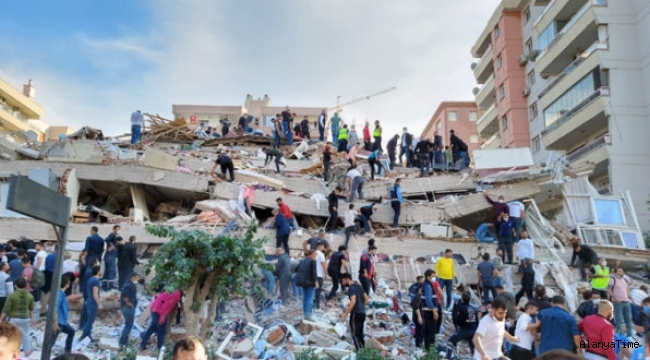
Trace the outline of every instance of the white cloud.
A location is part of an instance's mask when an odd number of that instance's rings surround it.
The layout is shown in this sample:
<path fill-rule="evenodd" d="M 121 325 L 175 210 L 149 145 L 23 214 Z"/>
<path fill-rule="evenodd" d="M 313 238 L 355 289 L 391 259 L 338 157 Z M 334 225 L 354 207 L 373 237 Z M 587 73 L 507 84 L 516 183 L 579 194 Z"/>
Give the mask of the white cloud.
<path fill-rule="evenodd" d="M 45 107 L 45 121 L 78 127 L 84 125 L 99 127 L 109 134 L 127 133 L 129 113 L 137 108 L 170 117 L 172 103 L 240 105 L 248 92 L 257 97 L 268 93 L 275 105 L 310 106 L 334 105 L 337 94 L 345 102 L 395 85 L 399 90 L 350 106 L 342 115 L 359 121 L 381 119 L 387 135 L 400 129 L 406 122 L 414 132 L 422 129 L 439 103 L 445 100 L 472 100 L 471 90 L 475 83 L 468 65 L 472 62 L 470 49 L 499 0 L 476 0 L 459 3 L 437 0 L 399 2 L 385 1 L 280 1 L 262 4 L 255 2 L 191 0 L 182 2 L 151 1 L 152 23 L 156 26 L 139 33 L 124 32 L 108 38 L 94 38 L 78 33 L 80 53 L 99 74 L 96 81 L 90 81 L 64 72 L 53 63 L 33 63 L 12 59 L 2 65 L 2 69 L 14 78 L 33 78 L 38 88 L 37 101 Z"/>

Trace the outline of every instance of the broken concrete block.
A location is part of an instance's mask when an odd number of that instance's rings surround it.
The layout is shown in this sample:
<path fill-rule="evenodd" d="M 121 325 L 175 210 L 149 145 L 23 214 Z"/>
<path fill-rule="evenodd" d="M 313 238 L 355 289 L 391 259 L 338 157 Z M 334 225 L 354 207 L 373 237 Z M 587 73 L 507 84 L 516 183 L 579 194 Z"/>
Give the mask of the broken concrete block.
<path fill-rule="evenodd" d="M 102 349 L 106 349 L 117 350 L 120 348 L 119 343 L 119 339 L 117 338 L 105 337 L 101 337 L 99 343 L 99 347 Z"/>
<path fill-rule="evenodd" d="M 157 149 L 150 148 L 145 151 L 144 156 L 144 165 L 148 167 L 157 168 L 159 169 L 175 171 L 178 164 L 178 160 L 175 156 L 169 155 Z"/>
<path fill-rule="evenodd" d="M 374 338 L 378 340 L 381 344 L 388 346 L 393 344 L 395 340 L 395 336 L 393 332 L 389 331 L 381 331 L 377 332 L 373 333 Z"/>
<path fill-rule="evenodd" d="M 309 343 L 314 345 L 318 347 L 332 347 L 340 341 L 337 335 L 330 332 L 322 331 L 313 331 L 309 337 Z"/>
<path fill-rule="evenodd" d="M 251 339 L 245 338 L 240 341 L 235 343 L 233 347 L 231 347 L 230 353 L 233 358 L 239 358 L 244 357 L 253 351 L 254 345 Z"/>
<path fill-rule="evenodd" d="M 272 331 L 270 333 L 267 338 L 267 342 L 273 345 L 276 345 L 280 343 L 285 337 L 285 331 L 281 326 L 279 327 L 278 327 Z"/>

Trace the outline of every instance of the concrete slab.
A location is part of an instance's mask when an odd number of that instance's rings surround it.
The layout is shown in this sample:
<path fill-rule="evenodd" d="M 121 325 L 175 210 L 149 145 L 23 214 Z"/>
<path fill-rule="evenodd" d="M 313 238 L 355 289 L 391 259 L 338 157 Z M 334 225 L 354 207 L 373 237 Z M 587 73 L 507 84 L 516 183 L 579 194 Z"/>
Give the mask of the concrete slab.
<path fill-rule="evenodd" d="M 475 150 L 473 153 L 473 157 L 475 165 L 475 169 L 493 169 L 519 167 L 525 167 L 534 165 L 534 163 L 530 149 L 531 148 L 511 148 Z"/>
<path fill-rule="evenodd" d="M 145 151 L 144 156 L 144 160 L 143 164 L 148 167 L 156 168 L 166 170 L 175 171 L 178 164 L 178 158 L 174 156 L 168 154 L 160 150 L 150 148 Z"/>

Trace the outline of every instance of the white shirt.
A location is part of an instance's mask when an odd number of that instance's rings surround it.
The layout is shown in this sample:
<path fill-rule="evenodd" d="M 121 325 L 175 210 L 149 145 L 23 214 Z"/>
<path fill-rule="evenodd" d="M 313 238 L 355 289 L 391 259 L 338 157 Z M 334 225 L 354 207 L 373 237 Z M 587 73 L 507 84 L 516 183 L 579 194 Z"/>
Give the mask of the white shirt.
<path fill-rule="evenodd" d="M 509 212 L 509 216 L 511 217 L 515 217 L 520 218 L 521 216 L 522 211 L 525 211 L 525 207 L 524 204 L 518 201 L 514 201 L 509 203 L 508 202 Z"/>
<path fill-rule="evenodd" d="M 316 255 L 315 262 L 316 260 L 317 277 L 324 278 L 324 271 L 323 266 L 322 264 L 326 262 L 324 254 L 320 251 L 316 251 Z"/>
<path fill-rule="evenodd" d="M 352 169 L 348 171 L 347 176 L 351 179 L 349 180 L 354 180 L 354 178 L 358 176 L 362 176 L 360 172 L 356 169 Z"/>
<path fill-rule="evenodd" d="M 62 272 L 63 274 L 67 273 L 71 273 L 78 272 L 78 261 L 73 260 L 71 259 L 67 259 L 69 260 L 65 260 L 64 259 Z"/>
<path fill-rule="evenodd" d="M 505 332 L 505 321 L 496 321 L 490 313 L 480 320 L 476 333 L 482 335 L 481 342 L 485 351 L 489 358 L 494 359 L 503 356 L 501 349 Z M 476 348 L 474 351 L 474 356 L 475 360 L 482 360 L 481 355 Z"/>
<path fill-rule="evenodd" d="M 349 210 L 345 212 L 345 215 L 344 224 L 346 228 L 352 226 L 354 226 L 354 221 L 356 217 L 356 212 L 353 210 Z"/>
<path fill-rule="evenodd" d="M 45 270 L 45 258 L 46 258 L 48 254 L 43 250 L 39 251 L 38 251 L 34 259 L 33 267 L 34 266 L 35 268 L 39 261 L 39 259 L 41 259 L 40 266 L 39 264 L 38 270 L 43 271 Z"/>
<path fill-rule="evenodd" d="M 0 297 L 6 297 L 11 294 L 14 290 L 14 286 L 10 279 L 10 274 L 0 271 Z"/>
<path fill-rule="evenodd" d="M 515 336 L 521 341 L 516 345 L 527 350 L 532 350 L 532 346 L 534 339 L 534 337 L 532 333 L 526 329 L 532 322 L 532 318 L 528 314 L 524 313 L 517 318 L 517 323 L 515 332 Z"/>
<path fill-rule="evenodd" d="M 521 239 L 518 243 L 517 257 L 521 260 L 528 258 L 529 259 L 534 259 L 535 257 L 534 243 L 531 239 L 527 238 L 528 239 Z"/>

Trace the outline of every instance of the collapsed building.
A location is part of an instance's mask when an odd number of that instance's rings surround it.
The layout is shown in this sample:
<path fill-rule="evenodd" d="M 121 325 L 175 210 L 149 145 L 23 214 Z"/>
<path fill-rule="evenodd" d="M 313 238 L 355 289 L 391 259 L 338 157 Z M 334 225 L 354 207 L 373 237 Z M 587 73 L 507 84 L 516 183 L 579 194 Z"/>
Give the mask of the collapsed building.
<path fill-rule="evenodd" d="M 345 176 L 349 165 L 345 157 L 333 156 L 330 182 L 323 182 L 320 159 L 323 143 L 305 142 L 282 146 L 286 161 L 279 175 L 265 163 L 260 147 L 272 144 L 269 137 L 236 133 L 224 138 L 197 140 L 186 121 L 164 119 L 156 115 L 147 115 L 149 126 L 142 141 L 135 146 L 120 138 L 106 139 L 100 130 L 86 127 L 58 141 L 26 142 L 21 138 L 9 136 L 0 139 L 0 232 L 4 240 L 23 237 L 40 240 L 57 241 L 57 234 L 50 225 L 11 212 L 5 205 L 11 175 L 24 175 L 71 198 L 68 251 L 80 251 L 91 224 L 98 227 L 100 234 L 108 234 L 113 225 L 120 224 L 122 233 L 137 236 L 140 257 L 150 257 L 165 240 L 146 233 L 144 223 L 158 223 L 183 228 L 199 228 L 215 234 L 246 227 L 255 218 L 261 222 L 258 235 L 273 238 L 274 233 L 266 225 L 279 196 L 290 207 L 300 228 L 290 236 L 291 256 L 300 256 L 303 241 L 325 225 L 329 216 L 326 197 L 337 185 L 346 190 Z M 357 208 L 371 202 L 378 206 L 373 218 L 379 254 L 376 269 L 382 284 L 375 295 L 383 299 L 405 289 L 448 248 L 454 249 L 459 284 L 474 290 L 478 283 L 476 265 L 483 251 L 495 252 L 496 245 L 478 243 L 466 233 L 493 216 L 491 205 L 484 198 L 483 191 L 495 198 L 501 195 L 508 201 L 520 200 L 526 204 L 526 227 L 537 247 L 536 282 L 566 296 L 571 311 L 579 304 L 578 294 L 587 286 L 567 264 L 571 255 L 569 230 L 576 229 L 581 240 L 590 245 L 603 257 L 621 262 L 638 281 L 642 279 L 649 253 L 645 248 L 641 229 L 628 192 L 617 196 L 601 196 L 585 179 L 591 168 L 568 168 L 560 157 L 544 167 L 534 167 L 524 149 L 477 150 L 474 154 L 476 169 L 433 169 L 432 177 L 420 177 L 417 169 L 400 168 L 379 174 L 377 180 L 364 184 L 364 200 L 357 200 Z M 350 353 L 351 347 L 339 344 L 340 337 L 332 334 L 335 315 L 325 313 L 315 322 L 266 327 L 264 337 L 269 349 L 286 344 L 287 332 L 295 332 L 294 340 L 305 336 L 304 341 L 291 344 L 294 352 L 303 351 L 309 343 L 323 354 L 340 357 Z M 380 328 L 379 323 L 388 321 L 386 314 L 376 314 L 372 323 L 373 345 L 394 356 L 408 358 L 407 334 L 398 327 Z M 397 230 L 392 228 L 393 210 L 385 199 L 390 185 L 398 178 L 402 179 L 401 187 L 405 201 Z M 230 155 L 236 167 L 234 182 L 223 181 L 209 173 L 219 152 Z M 249 347 L 237 343 L 237 350 L 226 356 L 225 351 L 232 348 L 232 334 L 223 335 L 220 350 L 225 358 L 236 358 L 251 352 L 262 334 L 262 327 L 252 330 Z M 353 236 L 349 249 L 353 276 L 357 273 L 359 256 L 369 236 Z M 520 283 L 511 265 L 505 271 L 505 289 L 512 291 Z M 359 169 L 368 175 L 367 152 L 358 151 Z M 343 235 L 333 233 L 328 239 L 333 249 L 343 242 Z M 267 319 L 280 323 L 277 313 Z M 256 319 L 247 314 L 251 327 Z"/>

